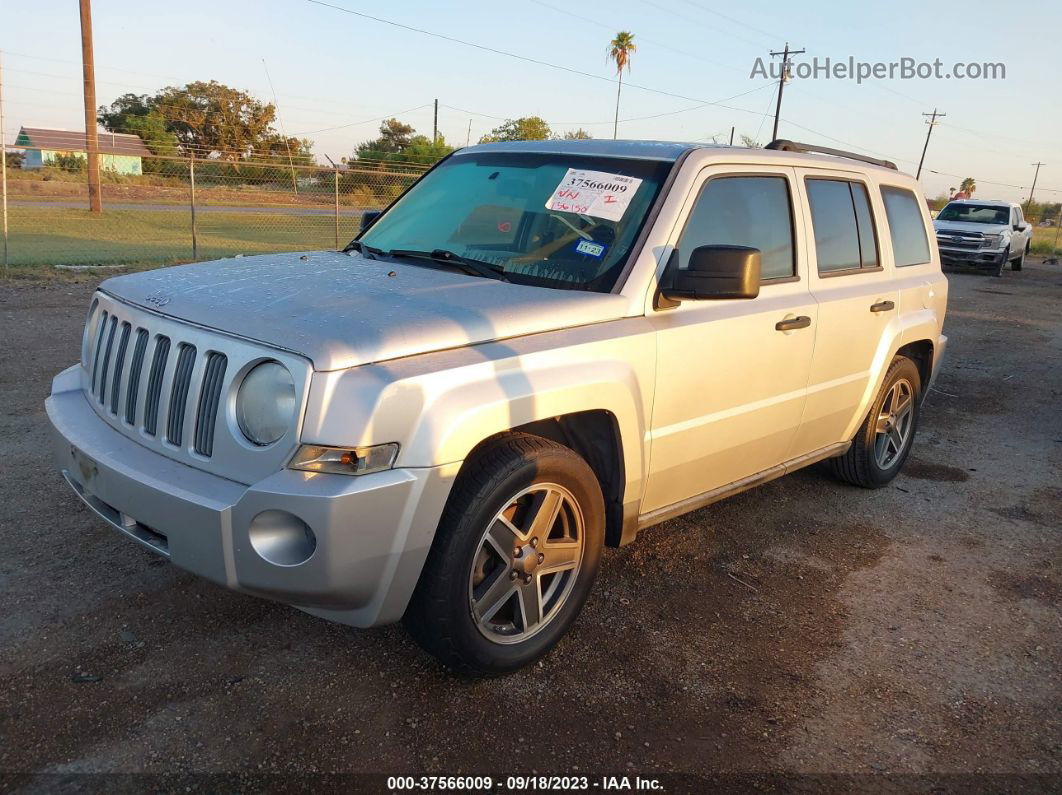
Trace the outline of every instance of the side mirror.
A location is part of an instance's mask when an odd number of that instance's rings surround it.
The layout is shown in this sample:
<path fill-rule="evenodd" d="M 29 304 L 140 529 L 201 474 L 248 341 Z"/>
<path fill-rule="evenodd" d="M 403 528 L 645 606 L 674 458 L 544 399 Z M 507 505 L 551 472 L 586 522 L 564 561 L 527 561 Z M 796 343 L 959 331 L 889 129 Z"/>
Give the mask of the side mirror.
<path fill-rule="evenodd" d="M 1017 224 L 1013 224 L 1013 228 L 1012 226 L 1013 231 L 1022 231 L 1024 227 L 1020 224 L 1015 223 Z"/>
<path fill-rule="evenodd" d="M 758 296 L 761 272 L 761 253 L 759 249 L 741 246 L 707 245 L 696 248 L 691 254 L 687 269 L 679 269 L 677 265 L 678 259 L 676 251 L 666 269 L 660 291 L 662 296 L 673 303 L 686 299 L 696 300 L 717 299 L 750 299 Z"/>
<path fill-rule="evenodd" d="M 362 212 L 360 230 L 363 231 L 373 224 L 382 213 L 382 211 L 370 211 L 372 210 Z"/>

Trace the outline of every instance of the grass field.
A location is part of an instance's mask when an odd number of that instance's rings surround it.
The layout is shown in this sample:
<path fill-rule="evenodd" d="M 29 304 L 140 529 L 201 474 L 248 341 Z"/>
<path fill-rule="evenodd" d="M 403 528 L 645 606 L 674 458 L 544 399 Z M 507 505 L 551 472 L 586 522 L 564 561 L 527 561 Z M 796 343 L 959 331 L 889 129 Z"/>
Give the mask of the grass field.
<path fill-rule="evenodd" d="M 100 216 L 94 216 L 85 209 L 13 207 L 9 211 L 9 263 L 14 266 L 119 264 L 126 265 L 162 265 L 193 261 L 190 214 L 173 211 L 153 211 L 109 208 Z M 256 213 L 200 213 L 197 218 L 198 260 L 204 260 L 241 254 L 253 254 L 287 250 L 331 249 L 335 247 L 335 222 L 332 216 L 299 216 L 277 211 L 264 210 Z M 343 244 L 356 234 L 358 220 L 341 217 L 340 240 Z"/>
<path fill-rule="evenodd" d="M 1032 246 L 1032 252 L 1036 254 L 1045 255 L 1062 253 L 1062 234 L 1054 227 L 1034 227 Z M 1058 240 L 1057 249 L 1055 246 L 1056 236 Z"/>

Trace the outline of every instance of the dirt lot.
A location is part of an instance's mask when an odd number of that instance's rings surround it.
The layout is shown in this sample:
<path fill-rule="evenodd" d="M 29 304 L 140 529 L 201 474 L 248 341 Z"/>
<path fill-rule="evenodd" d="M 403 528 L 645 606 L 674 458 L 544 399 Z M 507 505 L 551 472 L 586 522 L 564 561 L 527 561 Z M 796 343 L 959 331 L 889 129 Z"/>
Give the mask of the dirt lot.
<path fill-rule="evenodd" d="M 633 547 L 608 551 L 597 587 L 575 630 L 541 665 L 509 678 L 469 683 L 446 674 L 396 627 L 359 632 L 212 586 L 171 566 L 99 524 L 51 469 L 42 403 L 52 375 L 75 358 L 92 282 L 0 285 L 0 605 L 0 765 L 9 785 L 49 786 L 28 774 L 101 772 L 204 773 L 338 772 L 544 774 L 695 774 L 744 787 L 795 789 L 879 785 L 899 789 L 1050 789 L 1062 782 L 1062 572 L 1062 267 L 1032 263 L 1000 280 L 974 274 L 951 274 L 950 351 L 936 389 L 929 395 L 912 459 L 892 486 L 874 493 L 848 488 L 811 469 L 645 532 Z M 675 777 L 669 788 L 697 790 L 696 779 Z M 851 776 L 794 779 L 794 774 Z"/>

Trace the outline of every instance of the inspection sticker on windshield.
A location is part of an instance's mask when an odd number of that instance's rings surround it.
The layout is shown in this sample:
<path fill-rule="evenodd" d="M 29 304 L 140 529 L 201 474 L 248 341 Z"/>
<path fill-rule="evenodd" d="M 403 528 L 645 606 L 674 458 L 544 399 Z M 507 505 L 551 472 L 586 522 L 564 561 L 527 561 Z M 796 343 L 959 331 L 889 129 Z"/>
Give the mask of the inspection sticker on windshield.
<path fill-rule="evenodd" d="M 574 213 L 618 222 L 623 216 L 643 179 L 604 172 L 570 168 L 544 206 L 549 210 Z"/>

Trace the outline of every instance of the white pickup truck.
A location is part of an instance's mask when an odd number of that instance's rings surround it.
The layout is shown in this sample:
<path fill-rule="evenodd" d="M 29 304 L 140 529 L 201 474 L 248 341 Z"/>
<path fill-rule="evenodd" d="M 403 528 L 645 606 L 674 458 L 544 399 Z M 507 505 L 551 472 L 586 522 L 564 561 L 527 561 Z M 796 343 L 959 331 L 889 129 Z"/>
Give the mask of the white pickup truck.
<path fill-rule="evenodd" d="M 103 283 L 91 302 L 79 362 L 56 376 L 47 405 L 59 468 L 70 486 L 106 523 L 176 564 L 230 588 L 287 603 L 312 614 L 359 627 L 403 620 L 421 644 L 454 669 L 476 676 L 516 670 L 545 654 L 576 620 L 597 574 L 603 546 L 631 543 L 640 530 L 824 459 L 843 481 L 870 489 L 889 483 L 901 469 L 916 435 L 920 403 L 942 361 L 947 290 L 918 183 L 886 163 L 785 142 L 754 149 L 633 141 L 553 141 L 474 145 L 445 158 L 368 225 L 348 249 L 242 258 L 118 276 Z"/>
<path fill-rule="evenodd" d="M 1009 261 L 1013 271 L 1020 271 L 1031 246 L 1033 226 L 1025 220 L 1021 206 L 1015 203 L 966 199 L 950 201 L 937 215 L 934 225 L 942 263 L 974 266 L 988 269 L 998 278 Z"/>

